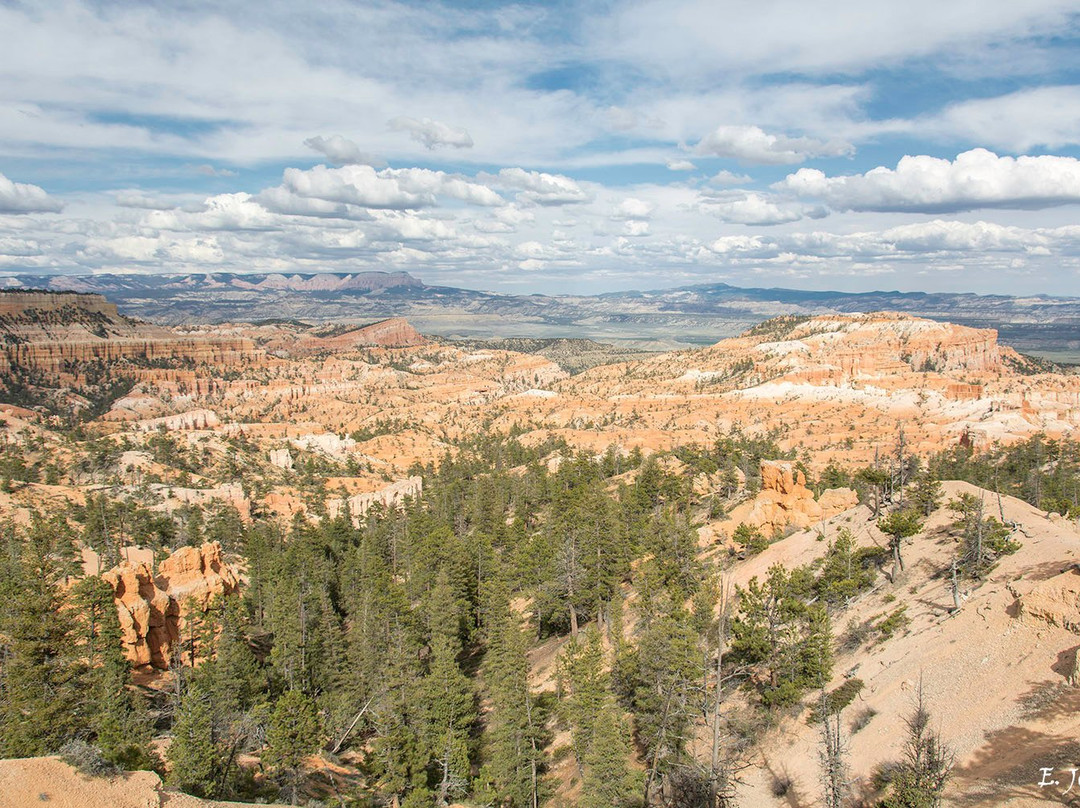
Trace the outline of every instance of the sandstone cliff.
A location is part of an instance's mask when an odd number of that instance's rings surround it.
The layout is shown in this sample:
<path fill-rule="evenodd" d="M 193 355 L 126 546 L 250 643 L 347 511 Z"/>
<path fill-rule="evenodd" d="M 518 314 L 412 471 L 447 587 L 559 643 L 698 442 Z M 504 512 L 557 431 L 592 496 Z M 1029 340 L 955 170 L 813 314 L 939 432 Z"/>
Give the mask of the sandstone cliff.
<path fill-rule="evenodd" d="M 229 594 L 237 589 L 240 583 L 236 572 L 223 562 L 221 547 L 217 542 L 195 547 L 183 547 L 159 563 L 156 576 L 149 563 L 123 563 L 102 575 L 103 579 L 112 586 L 120 620 L 125 654 L 134 665 L 167 669 L 180 637 L 184 619 L 192 608 L 205 613 L 213 596 Z"/>
<path fill-rule="evenodd" d="M 72 370 L 73 365 L 94 361 L 111 362 L 123 359 L 137 359 L 152 363 L 167 360 L 181 360 L 198 364 L 228 365 L 256 359 L 259 355 L 250 339 L 242 338 L 211 337 L 196 339 L 176 335 L 168 330 L 120 316 L 115 306 L 100 296 L 73 293 L 5 292 L 0 295 L 0 372 L 10 371 L 14 367 L 54 374 Z"/>

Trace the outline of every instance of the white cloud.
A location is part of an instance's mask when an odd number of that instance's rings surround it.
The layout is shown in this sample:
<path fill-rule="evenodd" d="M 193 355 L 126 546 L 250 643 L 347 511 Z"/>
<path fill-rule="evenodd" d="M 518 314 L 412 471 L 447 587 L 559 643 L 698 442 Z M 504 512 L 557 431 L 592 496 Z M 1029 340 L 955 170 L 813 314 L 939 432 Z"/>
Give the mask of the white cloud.
<path fill-rule="evenodd" d="M 382 168 L 386 166 L 386 162 L 375 155 L 362 151 L 356 143 L 340 135 L 336 134 L 328 138 L 321 136 L 310 137 L 304 140 L 304 145 L 317 152 L 322 153 L 333 165 L 362 164 Z"/>
<path fill-rule="evenodd" d="M 960 137 L 988 146 L 1015 152 L 1024 152 L 1038 147 L 1057 148 L 1080 143 L 1080 86 L 1049 86 L 1026 89 L 1002 96 L 964 101 L 953 104 L 940 113 L 911 122 L 909 130 L 953 138 Z"/>
<path fill-rule="evenodd" d="M 656 205 L 647 201 L 632 197 L 628 197 L 616 205 L 612 213 L 612 218 L 618 220 L 649 220 L 656 209 Z"/>
<path fill-rule="evenodd" d="M 694 171 L 698 167 L 692 162 L 685 159 L 670 159 L 665 163 L 668 170 L 681 172 L 684 171 Z"/>
<path fill-rule="evenodd" d="M 704 208 L 726 222 L 750 225 L 774 225 L 797 221 L 803 218 L 804 214 L 800 209 L 778 205 L 763 195 L 751 193 L 740 198 L 716 203 L 703 201 Z"/>
<path fill-rule="evenodd" d="M 143 224 L 147 227 L 169 231 L 192 230 L 248 230 L 255 231 L 275 229 L 279 224 L 275 217 L 249 194 L 245 193 L 215 195 L 206 199 L 200 211 L 176 210 L 153 210 L 144 217 Z"/>
<path fill-rule="evenodd" d="M 473 139 L 465 129 L 427 118 L 419 120 L 405 116 L 399 116 L 389 121 L 387 126 L 396 131 L 408 131 L 413 139 L 423 144 L 427 149 L 432 150 L 441 146 L 447 146 L 455 148 L 472 148 L 474 144 Z"/>
<path fill-rule="evenodd" d="M 407 190 L 416 193 L 426 193 L 452 197 L 469 203 L 484 206 L 500 206 L 506 203 L 502 197 L 487 186 L 471 182 L 459 177 L 449 175 L 443 172 L 417 168 L 389 169 L 379 173 L 380 177 L 395 179 Z"/>
<path fill-rule="evenodd" d="M 0 173 L 0 214 L 20 214 L 50 212 L 59 212 L 62 208 L 61 203 L 51 197 L 40 187 L 36 185 L 13 182 L 4 175 Z"/>
<path fill-rule="evenodd" d="M 814 259 L 862 260 L 878 258 L 921 260 L 935 256 L 976 257 L 989 253 L 1019 253 L 1038 256 L 1075 252 L 1080 246 L 1080 226 L 1030 229 L 981 221 L 967 222 L 939 219 L 878 230 L 841 234 L 819 231 L 783 234 L 771 237 L 759 236 L 724 236 L 709 244 L 710 251 L 731 257 L 772 258 L 783 255 L 796 256 L 801 260 Z"/>
<path fill-rule="evenodd" d="M 944 212 L 988 208 L 1040 208 L 1080 202 L 1080 161 L 1070 157 L 1044 156 L 1001 157 L 983 148 L 961 153 L 953 162 L 928 156 L 904 156 L 895 169 L 879 167 L 864 174 L 829 177 L 819 170 L 803 168 L 772 187 L 801 196 L 820 199 L 835 210 Z"/>
<path fill-rule="evenodd" d="M 718 73 L 733 81 L 748 73 L 836 73 L 934 55 L 941 70 L 976 58 L 987 64 L 987 71 L 1012 69 L 1009 45 L 1025 37 L 1051 36 L 1070 29 L 1070 16 L 1076 9 L 1072 0 L 983 0 L 975 7 L 964 3 L 944 4 L 937 0 L 911 0 L 905 3 L 868 3 L 863 0 L 834 0 L 827 6 L 795 0 L 769 0 L 740 6 L 735 14 L 730 6 L 710 0 L 636 0 L 618 5 L 614 15 L 587 28 L 604 55 L 633 64 L 640 71 L 662 71 L 677 83 L 714 80 Z"/>
<path fill-rule="evenodd" d="M 558 205 L 584 203 L 591 200 L 591 195 L 587 192 L 574 180 L 566 176 L 526 170 L 514 167 L 501 169 L 497 176 L 490 179 L 505 186 L 522 190 L 518 198 L 541 205 Z"/>
<path fill-rule="evenodd" d="M 838 140 L 823 141 L 805 137 L 794 138 L 767 133 L 758 126 L 742 125 L 721 125 L 700 140 L 693 150 L 697 154 L 734 159 L 747 163 L 770 165 L 778 165 L 799 163 L 811 158 L 843 156 L 853 153 L 854 148 L 851 144 Z"/>
<path fill-rule="evenodd" d="M 736 174 L 727 170 L 720 170 L 712 177 L 707 181 L 712 185 L 721 187 L 726 186 L 747 184 L 753 181 L 750 176 L 743 174 Z"/>
<path fill-rule="evenodd" d="M 371 218 L 367 208 L 361 208 L 354 204 L 336 201 L 330 201 L 315 197 L 304 196 L 283 185 L 265 189 L 258 194 L 257 199 L 262 206 L 275 213 L 289 215 L 329 218 L 366 220 Z"/>
<path fill-rule="evenodd" d="M 140 191 L 118 191 L 114 197 L 116 205 L 120 207 L 153 210 L 169 210 L 178 206 L 176 201 L 157 196 L 150 196 Z"/>
<path fill-rule="evenodd" d="M 415 191 L 407 190 L 399 179 L 381 175 L 368 165 L 349 165 L 334 169 L 319 165 L 307 171 L 288 167 L 283 174 L 283 187 L 299 196 L 330 202 L 336 202 L 376 209 L 401 209 L 427 207 L 435 204 L 435 198 L 430 189 Z"/>
<path fill-rule="evenodd" d="M 489 187 L 444 172 L 418 168 L 376 170 L 368 165 L 352 164 L 333 169 L 320 165 L 307 170 L 289 168 L 284 171 L 282 186 L 264 191 L 259 197 L 270 207 L 280 212 L 304 215 L 357 217 L 354 212 L 342 205 L 359 208 L 396 210 L 425 208 L 436 205 L 439 197 L 448 197 L 483 206 L 499 206 L 505 204 L 503 198 Z"/>

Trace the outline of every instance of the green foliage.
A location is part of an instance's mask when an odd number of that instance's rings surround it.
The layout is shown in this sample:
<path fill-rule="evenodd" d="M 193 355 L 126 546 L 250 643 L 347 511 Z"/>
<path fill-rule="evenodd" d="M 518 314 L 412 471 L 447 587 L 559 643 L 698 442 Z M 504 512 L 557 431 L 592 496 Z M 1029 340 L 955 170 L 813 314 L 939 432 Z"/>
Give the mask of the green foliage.
<path fill-rule="evenodd" d="M 736 542 L 742 545 L 747 555 L 755 555 L 767 549 L 769 545 L 769 541 L 758 526 L 743 523 L 739 523 L 733 532 L 732 539 Z"/>
<path fill-rule="evenodd" d="M 862 690 L 865 682 L 857 678 L 850 678 L 836 688 L 826 693 L 823 701 L 816 702 L 810 716 L 811 723 L 816 723 L 822 720 L 824 708 L 825 713 L 831 716 L 839 713 L 845 708 L 850 705 Z"/>
<path fill-rule="evenodd" d="M 942 483 L 928 471 L 923 471 L 918 473 L 912 481 L 907 497 L 913 508 L 921 512 L 924 516 L 928 516 L 940 505 L 943 494 Z"/>
<path fill-rule="evenodd" d="M 985 504 L 982 498 L 969 493 L 963 493 L 949 504 L 950 510 L 958 517 L 953 527 L 959 532 L 961 540 L 960 567 L 967 574 L 973 577 L 982 577 L 990 571 L 1001 556 L 1014 553 L 1021 547 L 1020 543 L 1012 539 L 1012 531 L 994 517 L 984 516 Z"/>
<path fill-rule="evenodd" d="M 881 639 L 884 640 L 891 638 L 896 632 L 901 630 L 910 624 L 910 619 L 906 614 L 907 606 L 904 605 L 889 613 L 874 626 L 878 631 Z"/>
<path fill-rule="evenodd" d="M 542 713 L 529 687 L 527 654 L 528 640 L 520 625 L 518 615 L 511 609 L 506 585 L 500 581 L 490 588 L 486 602 L 485 616 L 486 650 L 484 661 L 484 677 L 492 704 L 487 727 L 489 800 L 514 808 L 524 808 L 539 799 L 543 766 L 542 750 L 546 740 L 543 729 Z"/>
<path fill-rule="evenodd" d="M 173 738 L 167 752 L 170 769 L 168 783 L 185 792 L 200 797 L 217 796 L 217 785 L 220 779 L 220 758 L 214 732 L 214 716 L 210 699 L 205 693 L 193 688 L 185 696 L 172 731 Z"/>
<path fill-rule="evenodd" d="M 930 725 L 930 715 L 924 704 L 921 683 L 915 710 L 906 720 L 907 735 L 902 758 L 889 772 L 888 795 L 880 802 L 881 808 L 938 808 L 942 803 L 943 792 L 948 781 L 953 761 L 953 754 Z"/>
<path fill-rule="evenodd" d="M 1037 434 L 1025 441 L 1004 446 L 998 445 L 977 452 L 969 446 L 961 445 L 930 458 L 930 469 L 937 479 L 960 479 L 989 490 L 1018 497 L 1044 511 L 1054 511 L 1074 517 L 1080 515 L 1080 443 L 1069 439 L 1060 440 L 1048 439 L 1044 434 Z"/>
<path fill-rule="evenodd" d="M 270 714 L 266 729 L 266 748 L 262 756 L 264 763 L 286 780 L 290 792 L 295 795 L 300 779 L 300 772 L 304 758 L 318 750 L 322 735 L 321 723 L 315 702 L 298 690 L 290 690 L 279 698 Z"/>
<path fill-rule="evenodd" d="M 83 678 L 85 667 L 72 652 L 71 623 L 60 585 L 65 574 L 73 570 L 74 563 L 70 532 L 60 520 L 47 521 L 35 515 L 25 535 L 7 534 L 4 542 L 15 556 L 7 566 L 9 600 L 0 605 L 3 610 L 0 635 L 8 637 L 8 648 L 0 659 L 0 756 L 23 757 L 55 752 L 67 740 L 86 727 L 81 705 L 86 695 Z M 10 525 L 3 530 L 14 531 Z"/>
<path fill-rule="evenodd" d="M 876 547 L 858 547 L 850 530 L 843 527 L 820 562 L 819 574 L 813 588 L 822 600 L 831 605 L 843 604 L 871 586 L 876 579 L 879 565 L 882 560 L 882 551 Z"/>
<path fill-rule="evenodd" d="M 629 808 L 640 805 L 640 787 L 641 776 L 630 768 L 631 743 L 625 722 L 620 714 L 614 699 L 607 695 L 594 721 L 592 742 L 583 759 L 584 774 L 580 804 L 584 808 Z"/>
<path fill-rule="evenodd" d="M 739 609 L 732 623 L 732 639 L 729 656 L 734 662 L 762 668 L 765 674 L 757 678 L 757 687 L 763 706 L 782 706 L 794 703 L 808 690 L 822 686 L 830 676 L 832 663 L 830 622 L 824 603 L 810 603 L 815 582 L 811 571 L 804 567 L 789 571 L 781 565 L 773 565 L 763 583 L 752 577 L 747 587 L 739 590 Z"/>

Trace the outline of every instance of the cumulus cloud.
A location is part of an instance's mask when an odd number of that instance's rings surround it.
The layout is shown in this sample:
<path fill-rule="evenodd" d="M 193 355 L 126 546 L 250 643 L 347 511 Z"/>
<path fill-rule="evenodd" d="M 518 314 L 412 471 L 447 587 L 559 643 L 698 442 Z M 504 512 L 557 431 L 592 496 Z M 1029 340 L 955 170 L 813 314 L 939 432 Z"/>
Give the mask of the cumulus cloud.
<path fill-rule="evenodd" d="M 775 225 L 797 221 L 804 218 L 805 213 L 802 208 L 788 205 L 780 205 L 763 195 L 754 193 L 749 193 L 742 196 L 719 201 L 703 200 L 702 207 L 725 222 L 750 225 Z"/>
<path fill-rule="evenodd" d="M 1035 209 L 1080 202 L 1080 161 L 1072 157 L 1044 156 L 1001 157 L 982 148 L 962 153 L 953 161 L 923 155 L 902 157 L 895 169 L 879 167 L 864 174 L 829 177 L 819 170 L 803 168 L 772 187 L 803 197 L 820 199 L 835 210 L 902 212 L 945 212 L 987 208 Z"/>
<path fill-rule="evenodd" d="M 4 175 L 0 173 L 0 214 L 18 214 L 52 212 L 59 212 L 62 208 L 62 204 L 50 197 L 45 190 L 36 185 L 13 182 Z"/>
<path fill-rule="evenodd" d="M 655 204 L 636 198 L 630 197 L 625 199 L 616 206 L 612 213 L 612 218 L 616 220 L 648 220 L 652 215 L 656 208 Z"/>
<path fill-rule="evenodd" d="M 458 148 L 471 148 L 474 144 L 472 137 L 464 128 L 449 125 L 429 118 L 417 119 L 405 116 L 399 116 L 389 121 L 388 125 L 392 130 L 409 132 L 413 140 L 421 143 L 430 150 L 443 146 Z"/>
<path fill-rule="evenodd" d="M 180 210 L 153 210 L 144 217 L 143 222 L 145 226 L 168 231 L 195 230 L 250 231 L 272 230 L 279 227 L 279 221 L 251 195 L 246 193 L 216 195 L 206 199 L 201 209 L 196 211 Z"/>
<path fill-rule="evenodd" d="M 708 205 L 707 209 L 724 221 L 739 225 L 782 225 L 802 218 L 802 211 L 787 205 L 779 205 L 758 193 L 747 193 L 744 198 Z"/>
<path fill-rule="evenodd" d="M 382 176 L 368 165 L 349 165 L 338 168 L 330 168 L 320 165 L 308 170 L 286 168 L 283 174 L 283 187 L 298 196 L 377 209 L 404 209 L 431 206 L 435 204 L 434 194 L 428 189 L 415 191 L 407 190 L 398 178 Z"/>
<path fill-rule="evenodd" d="M 356 164 L 368 165 L 377 168 L 382 168 L 386 166 L 386 162 L 375 155 L 362 151 L 355 142 L 340 135 L 334 135 L 330 137 L 316 136 L 304 139 L 304 145 L 311 149 L 324 155 L 328 161 L 337 166 Z"/>
<path fill-rule="evenodd" d="M 1017 253 L 1040 256 L 1056 252 L 1074 253 L 1080 245 L 1080 226 L 1030 229 L 982 221 L 972 223 L 938 219 L 933 221 L 907 224 L 881 230 L 841 234 L 820 231 L 789 233 L 773 237 L 755 236 L 724 236 L 708 244 L 710 251 L 731 258 L 774 258 L 782 255 L 797 256 L 801 259 L 841 259 L 845 260 L 883 258 L 916 260 L 936 256 L 979 256 L 989 253 Z"/>
<path fill-rule="evenodd" d="M 380 172 L 379 176 L 398 180 L 408 191 L 448 196 L 473 204 L 484 206 L 499 206 L 505 204 L 505 200 L 489 187 L 438 171 L 417 168 L 391 169 Z"/>
<path fill-rule="evenodd" d="M 854 146 L 841 140 L 824 141 L 806 137 L 791 138 L 786 136 L 769 134 L 757 126 L 743 125 L 721 125 L 700 140 L 694 149 L 696 154 L 734 159 L 746 163 L 770 165 L 796 164 L 811 158 L 843 156 L 854 152 Z"/>
<path fill-rule="evenodd" d="M 515 168 L 503 168 L 497 176 L 490 179 L 507 187 L 520 189 L 519 198 L 536 204 L 548 206 L 583 203 L 590 201 L 592 197 L 574 180 L 565 176 Z"/>
<path fill-rule="evenodd" d="M 708 180 L 709 184 L 720 187 L 744 184 L 752 182 L 752 178 L 744 174 L 736 174 L 727 170 L 721 170 Z"/>
<path fill-rule="evenodd" d="M 308 170 L 289 168 L 284 171 L 282 185 L 275 189 L 268 189 L 259 196 L 267 205 L 281 212 L 305 215 L 329 216 L 338 215 L 355 218 L 342 204 L 359 208 L 393 210 L 416 209 L 434 206 L 439 197 L 451 197 L 474 205 L 497 206 L 506 203 L 500 195 L 488 187 L 445 172 L 416 168 L 376 170 L 370 166 L 357 164 L 333 168 L 320 165 Z"/>
<path fill-rule="evenodd" d="M 165 198 L 149 196 L 139 191 L 121 191 L 116 193 L 114 200 L 116 205 L 120 207 L 153 210 L 168 210 L 177 207 L 176 203 Z"/>
<path fill-rule="evenodd" d="M 346 202 L 334 201 L 302 195 L 283 185 L 265 189 L 258 194 L 257 201 L 268 210 L 278 214 L 311 217 L 368 220 L 370 216 L 368 210 Z"/>

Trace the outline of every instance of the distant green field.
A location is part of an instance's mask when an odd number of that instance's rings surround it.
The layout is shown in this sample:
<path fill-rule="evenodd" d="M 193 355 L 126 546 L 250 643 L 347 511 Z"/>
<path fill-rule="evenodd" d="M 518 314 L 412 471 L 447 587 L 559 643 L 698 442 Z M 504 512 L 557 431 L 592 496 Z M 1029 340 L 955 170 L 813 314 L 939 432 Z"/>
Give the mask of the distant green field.
<path fill-rule="evenodd" d="M 1022 351 L 1031 356 L 1045 359 L 1060 365 L 1073 366 L 1080 366 L 1080 350 L 1029 350 Z"/>

